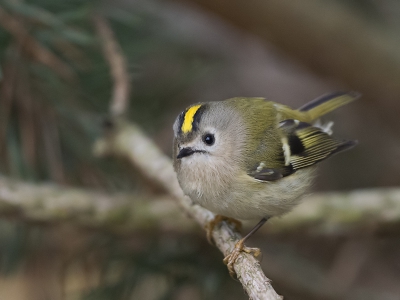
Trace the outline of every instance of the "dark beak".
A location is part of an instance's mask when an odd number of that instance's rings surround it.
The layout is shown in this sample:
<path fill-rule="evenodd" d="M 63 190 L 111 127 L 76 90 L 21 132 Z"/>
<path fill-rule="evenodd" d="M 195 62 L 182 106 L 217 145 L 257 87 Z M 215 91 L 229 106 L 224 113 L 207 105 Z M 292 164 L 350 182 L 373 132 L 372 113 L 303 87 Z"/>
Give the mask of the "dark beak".
<path fill-rule="evenodd" d="M 196 151 L 191 148 L 182 148 L 178 154 L 177 159 L 181 159 L 181 158 L 189 156 L 193 154 L 194 153 L 196 153 L 194 152 Z"/>

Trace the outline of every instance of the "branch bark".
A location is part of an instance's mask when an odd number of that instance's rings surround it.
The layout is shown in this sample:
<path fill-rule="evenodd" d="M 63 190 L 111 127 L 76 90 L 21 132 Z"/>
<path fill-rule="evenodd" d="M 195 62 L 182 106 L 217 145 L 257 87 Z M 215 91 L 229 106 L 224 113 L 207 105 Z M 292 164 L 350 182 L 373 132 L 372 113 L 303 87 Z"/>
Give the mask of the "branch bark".
<path fill-rule="evenodd" d="M 62 187 L 54 184 L 33 184 L 12 180 L 0 175 L 0 216 L 4 217 L 13 216 L 28 222 L 38 222 L 52 224 L 56 222 L 68 222 L 77 226 L 93 228 L 109 231 L 119 234 L 131 234 L 138 231 L 155 229 L 165 231 L 187 232 L 196 230 L 195 224 L 183 215 L 175 200 L 170 197 L 152 197 L 144 195 L 118 193 L 114 194 L 105 193 L 83 189 Z M 274 234 L 294 234 L 343 235 L 355 234 L 359 232 L 382 233 L 386 234 L 397 231 L 400 225 L 400 188 L 388 188 L 384 189 L 369 189 L 346 192 L 324 193 L 318 193 L 305 197 L 304 202 L 282 218 L 271 219 L 268 225 L 259 230 L 265 233 Z M 97 149 L 99 155 L 104 155 L 101 149 Z M 124 155 L 121 150 L 114 155 Z M 125 155 L 131 150 L 126 149 Z"/>
<path fill-rule="evenodd" d="M 155 228 L 163 230 L 172 230 L 193 229 L 193 224 L 179 214 L 176 203 L 170 198 L 164 197 L 152 198 L 141 195 L 129 194 L 109 194 L 96 191 L 74 188 L 67 188 L 52 184 L 32 184 L 13 180 L 0 176 L 0 217 L 16 217 L 28 222 L 51 224 L 62 222 L 69 222 L 75 225 L 87 228 L 95 228 L 120 234 L 129 234 L 139 230 L 147 230 Z"/>
<path fill-rule="evenodd" d="M 278 233 L 304 231 L 315 234 L 335 234 L 337 235 L 361 232 L 382 233 L 398 232 L 400 224 L 400 188 L 377 188 L 375 189 L 356 190 L 348 192 L 343 192 L 319 193 L 305 197 L 305 201 L 287 215 L 279 219 L 270 221 L 274 224 L 268 227 L 268 231 Z"/>

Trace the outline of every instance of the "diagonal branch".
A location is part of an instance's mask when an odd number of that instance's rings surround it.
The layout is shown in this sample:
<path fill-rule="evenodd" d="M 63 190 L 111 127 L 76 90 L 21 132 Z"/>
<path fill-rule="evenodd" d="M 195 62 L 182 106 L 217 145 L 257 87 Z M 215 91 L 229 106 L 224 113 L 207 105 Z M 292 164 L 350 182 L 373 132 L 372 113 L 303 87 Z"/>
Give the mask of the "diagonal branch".
<path fill-rule="evenodd" d="M 214 214 L 207 210 L 197 205 L 193 205 L 190 199 L 184 195 L 180 187 L 173 169 L 171 159 L 165 156 L 151 140 L 135 125 L 121 122 L 114 127 L 113 133 L 97 141 L 94 147 L 94 152 L 96 156 L 100 156 L 113 155 L 128 158 L 131 163 L 150 179 L 157 182 L 165 188 L 169 194 L 175 197 L 180 205 L 187 215 L 194 219 L 203 227 L 214 218 Z M 241 283 L 251 299 L 281 299 L 281 297 L 275 292 L 268 279 L 263 272 L 258 261 L 251 255 L 243 252 L 235 265 L 235 270 Z M 224 222 L 212 233 L 217 246 L 221 251 L 225 255 L 229 254 L 241 237 L 231 226 Z"/>
<path fill-rule="evenodd" d="M 105 138 L 97 142 L 94 149 L 96 155 L 117 154 L 127 157 L 136 168 L 144 175 L 161 186 L 178 200 L 179 204 L 188 215 L 193 218 L 203 227 L 215 217 L 211 212 L 191 203 L 190 199 L 184 195 L 179 185 L 170 159 L 164 155 L 152 141 L 135 125 L 128 125 L 123 121 L 116 118 L 123 113 L 127 105 L 129 90 L 127 85 L 128 79 L 125 61 L 109 26 L 101 17 L 97 17 L 96 22 L 98 31 L 103 43 L 103 49 L 109 63 L 115 86 L 113 98 L 111 102 L 111 115 L 115 122 Z M 235 266 L 235 270 L 241 283 L 251 299 L 277 300 L 281 298 L 272 287 L 269 280 L 262 271 L 259 262 L 251 255 L 244 253 L 239 256 Z M 235 243 L 242 237 L 228 225 L 224 223 L 212 233 L 217 246 L 225 255 L 229 254 L 234 248 Z M 126 153 L 127 149 L 132 151 Z"/>

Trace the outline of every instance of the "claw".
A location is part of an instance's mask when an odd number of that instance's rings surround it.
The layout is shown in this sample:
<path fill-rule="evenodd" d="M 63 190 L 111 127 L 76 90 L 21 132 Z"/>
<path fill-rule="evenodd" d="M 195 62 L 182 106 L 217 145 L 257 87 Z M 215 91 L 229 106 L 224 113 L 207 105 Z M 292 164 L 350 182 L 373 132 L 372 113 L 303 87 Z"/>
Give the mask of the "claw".
<path fill-rule="evenodd" d="M 227 266 L 229 273 L 233 279 L 236 274 L 234 269 L 234 265 L 241 252 L 252 254 L 256 257 L 260 255 L 261 253 L 260 249 L 256 248 L 250 248 L 245 246 L 244 242 L 258 230 L 267 221 L 269 217 L 263 217 L 257 224 L 247 235 L 236 243 L 234 248 L 232 252 L 225 257 L 223 261 Z M 213 220 L 208 223 L 205 227 L 205 229 L 207 232 L 207 237 L 208 241 L 212 244 L 212 234 L 215 226 L 221 222 L 226 221 L 232 223 L 237 231 L 240 231 L 242 226 L 241 222 L 235 219 L 227 217 L 220 215 L 216 215 Z"/>
<path fill-rule="evenodd" d="M 234 225 L 235 229 L 240 232 L 242 228 L 242 223 L 239 221 L 235 219 L 227 217 L 220 215 L 216 215 L 213 220 L 207 223 L 205 227 L 207 239 L 210 244 L 213 244 L 212 239 L 213 241 L 213 237 L 212 234 L 215 227 L 216 226 L 221 222 L 224 221 L 228 222 Z"/>
<path fill-rule="evenodd" d="M 243 238 L 236 243 L 234 248 L 232 252 L 226 256 L 223 260 L 224 264 L 226 264 L 230 275 L 233 279 L 234 277 L 235 279 L 236 273 L 234 269 L 234 265 L 240 254 L 242 252 L 253 254 L 254 257 L 258 257 L 261 253 L 261 250 L 258 248 L 252 248 L 244 246 L 245 238 Z"/>

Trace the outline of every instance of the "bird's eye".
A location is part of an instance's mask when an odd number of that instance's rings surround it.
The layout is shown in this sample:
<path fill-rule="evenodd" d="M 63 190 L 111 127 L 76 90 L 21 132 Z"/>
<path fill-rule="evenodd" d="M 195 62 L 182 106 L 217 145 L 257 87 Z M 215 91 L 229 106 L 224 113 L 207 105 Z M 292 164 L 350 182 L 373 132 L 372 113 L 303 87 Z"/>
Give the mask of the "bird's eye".
<path fill-rule="evenodd" d="M 211 146 L 215 143 L 215 138 L 213 134 L 208 133 L 204 135 L 202 141 L 203 139 L 203 141 L 206 145 Z"/>

